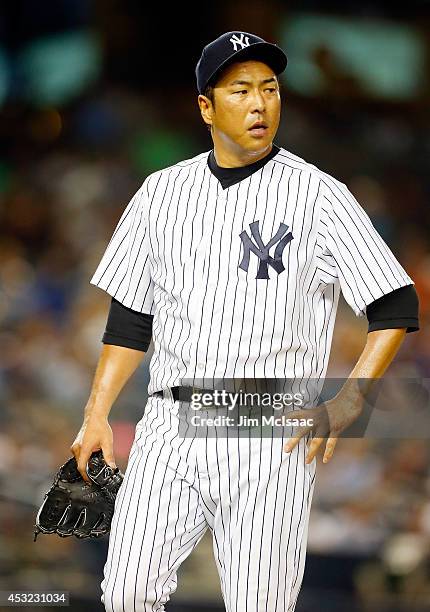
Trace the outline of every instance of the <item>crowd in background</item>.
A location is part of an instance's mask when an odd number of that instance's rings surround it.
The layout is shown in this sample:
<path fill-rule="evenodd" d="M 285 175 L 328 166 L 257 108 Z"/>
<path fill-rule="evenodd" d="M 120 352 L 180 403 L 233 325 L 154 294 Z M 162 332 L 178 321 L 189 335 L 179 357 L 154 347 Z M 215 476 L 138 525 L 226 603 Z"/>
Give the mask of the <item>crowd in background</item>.
<path fill-rule="evenodd" d="M 99 82 L 66 107 L 11 110 L 7 105 L 0 120 L 5 127 L 19 125 L 18 136 L 0 162 L 0 589 L 67 589 L 75 595 L 75 601 L 97 601 L 107 541 L 88 542 L 44 536 L 32 543 L 33 515 L 58 466 L 70 456 L 69 448 L 79 428 L 99 353 L 110 300 L 106 294 L 88 284 L 125 205 L 150 172 L 211 148 L 210 137 L 199 119 L 193 82 L 173 101 L 168 91 L 169 109 L 160 104 L 160 94 Z M 430 606 L 430 447 L 425 437 L 421 440 L 341 440 L 331 463 L 319 466 L 309 533 L 309 557 L 299 611 L 315 609 L 313 597 L 325 597 L 326 588 L 332 590 L 331 610 L 354 609 L 350 593 L 354 593 L 357 610 L 420 610 Z M 428 171 L 430 120 L 420 106 L 406 109 L 395 105 L 374 105 L 329 98 L 310 100 L 291 95 L 285 84 L 282 123 L 275 142 L 346 182 L 415 283 L 420 299 L 420 332 L 408 334 L 389 375 L 408 378 L 430 378 L 430 175 Z M 144 410 L 151 350 L 111 412 L 117 464 L 125 470 L 136 423 Z M 367 330 L 366 319 L 358 319 L 343 301 L 338 312 L 328 376 L 347 377 L 365 344 Z M 219 602 L 219 589 L 209 536 L 205 538 L 181 570 L 178 600 Z"/>

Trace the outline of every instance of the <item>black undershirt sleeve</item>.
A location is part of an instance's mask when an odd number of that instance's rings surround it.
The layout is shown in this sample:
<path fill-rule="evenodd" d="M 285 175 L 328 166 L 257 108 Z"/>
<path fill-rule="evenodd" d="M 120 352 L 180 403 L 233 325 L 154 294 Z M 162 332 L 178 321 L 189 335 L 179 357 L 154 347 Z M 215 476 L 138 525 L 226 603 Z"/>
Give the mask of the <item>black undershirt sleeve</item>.
<path fill-rule="evenodd" d="M 152 336 L 152 331 L 153 315 L 138 312 L 126 307 L 114 298 L 112 298 L 106 328 L 102 340 L 103 344 L 108 344 L 121 346 L 147 352 Z"/>
<path fill-rule="evenodd" d="M 419 300 L 414 285 L 409 285 L 393 291 L 385 295 L 368 305 L 366 309 L 366 313 L 369 323 L 368 332 L 385 329 L 400 328 L 407 328 L 407 333 L 419 330 Z"/>
<path fill-rule="evenodd" d="M 399 328 L 407 328 L 407 332 L 417 331 L 419 327 L 419 318 L 418 313 L 419 303 L 417 294 L 414 285 L 408 285 L 385 295 L 367 306 L 366 312 L 369 323 L 368 332 L 384 329 Z M 106 328 L 102 339 L 102 343 L 127 347 L 145 352 L 148 350 L 152 337 L 153 315 L 138 312 L 126 307 L 117 300 L 112 297 Z"/>

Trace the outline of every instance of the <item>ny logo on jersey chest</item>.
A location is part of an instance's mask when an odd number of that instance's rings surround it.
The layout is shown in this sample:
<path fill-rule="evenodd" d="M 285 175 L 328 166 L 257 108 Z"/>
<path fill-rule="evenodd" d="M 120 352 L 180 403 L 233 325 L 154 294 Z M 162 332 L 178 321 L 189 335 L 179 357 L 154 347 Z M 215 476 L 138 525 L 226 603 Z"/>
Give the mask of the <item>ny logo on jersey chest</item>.
<path fill-rule="evenodd" d="M 281 222 L 276 233 L 265 246 L 263 242 L 259 228 L 259 220 L 253 222 L 249 225 L 255 244 L 245 229 L 240 235 L 243 247 L 243 257 L 238 267 L 248 272 L 251 251 L 260 259 L 256 279 L 269 279 L 268 268 L 269 265 L 279 274 L 285 270 L 282 260 L 283 252 L 286 246 L 293 238 L 292 233 L 288 231 L 289 226 Z M 277 243 L 273 257 L 269 255 L 269 249 Z"/>

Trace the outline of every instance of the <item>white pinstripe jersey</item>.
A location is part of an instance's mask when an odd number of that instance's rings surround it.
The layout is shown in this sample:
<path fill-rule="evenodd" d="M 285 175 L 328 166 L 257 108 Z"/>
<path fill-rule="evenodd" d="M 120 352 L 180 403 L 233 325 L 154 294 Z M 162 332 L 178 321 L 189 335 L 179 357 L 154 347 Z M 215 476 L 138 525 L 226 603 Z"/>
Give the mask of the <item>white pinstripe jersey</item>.
<path fill-rule="evenodd" d="M 413 283 L 373 226 L 368 216 L 344 184 L 282 148 L 264 166 L 236 184 L 224 189 L 209 168 L 207 152 L 150 175 L 127 206 L 90 282 L 104 290 L 128 307 L 140 312 L 154 315 L 153 328 L 154 353 L 151 360 L 148 393 L 181 383 L 181 379 L 222 378 L 320 378 L 325 376 L 340 290 L 358 317 L 364 315 L 368 304 L 393 290 Z"/>

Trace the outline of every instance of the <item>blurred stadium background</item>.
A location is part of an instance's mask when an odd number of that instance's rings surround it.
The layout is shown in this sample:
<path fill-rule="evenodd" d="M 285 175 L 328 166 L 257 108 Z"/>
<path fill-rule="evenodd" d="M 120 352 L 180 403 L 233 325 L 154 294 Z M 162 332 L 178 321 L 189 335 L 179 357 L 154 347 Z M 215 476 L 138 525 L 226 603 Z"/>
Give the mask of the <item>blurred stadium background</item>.
<path fill-rule="evenodd" d="M 198 113 L 193 71 L 203 44 L 229 29 L 249 30 L 284 46 L 290 60 L 283 82 L 283 119 L 276 142 L 346 182 L 416 283 L 421 305 L 421 332 L 409 335 L 389 373 L 396 376 L 430 377 L 430 179 L 429 166 L 430 144 L 430 2 L 414 0 L 398 5 L 379 2 L 294 2 L 246 0 L 148 5 L 137 0 L 44 0 L 6 0 L 0 7 L 0 529 L 0 590 L 63 589 L 71 592 L 72 610 L 99 611 L 100 584 L 107 543 L 41 536 L 35 545 L 32 541 L 33 515 L 58 465 L 64 462 L 81 421 L 101 343 L 110 298 L 88 283 L 124 206 L 150 172 L 212 147 Z M 319 467 L 310 530 L 307 565 L 297 612 L 404 612 L 430 610 L 430 466 L 428 440 L 382 441 L 342 441 L 331 464 Z M 170 610 L 223 610 L 210 540 L 207 536 L 184 565 Z M 114 407 L 111 416 L 118 465 L 125 469 L 135 425 L 144 410 L 150 353 Z M 328 373 L 333 376 L 348 375 L 364 344 L 368 326 L 341 303 Z"/>

